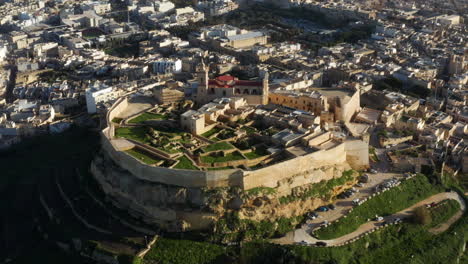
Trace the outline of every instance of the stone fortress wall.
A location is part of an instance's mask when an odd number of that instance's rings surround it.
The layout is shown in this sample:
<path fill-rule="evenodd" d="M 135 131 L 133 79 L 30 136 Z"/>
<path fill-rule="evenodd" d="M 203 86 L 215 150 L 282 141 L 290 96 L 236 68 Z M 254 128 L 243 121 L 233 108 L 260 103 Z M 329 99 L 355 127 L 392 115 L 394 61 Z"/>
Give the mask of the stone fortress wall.
<path fill-rule="evenodd" d="M 316 151 L 316 152 L 285 161 L 260 169 L 252 171 L 245 171 L 238 169 L 232 169 L 216 171 L 198 171 L 150 166 L 130 156 L 122 151 L 119 151 L 112 142 L 114 135 L 115 128 L 111 120 L 122 112 L 128 105 L 128 99 L 122 98 L 110 109 L 107 117 L 108 127 L 102 131 L 102 146 L 106 153 L 118 164 L 123 168 L 129 171 L 136 177 L 142 180 L 190 188 L 199 187 L 213 188 L 235 186 L 246 190 L 258 187 L 269 187 L 273 188 L 278 187 L 281 181 L 299 175 L 303 175 L 313 168 L 348 162 L 352 168 L 357 169 L 365 168 L 368 164 L 368 153 L 367 144 L 359 140 L 346 141 L 330 149 Z M 316 182 L 323 180 L 319 178 L 312 181 Z"/>
<path fill-rule="evenodd" d="M 175 230 L 192 230 L 209 228 L 219 215 L 199 210 L 188 210 L 183 207 L 192 204 L 194 199 L 198 200 L 199 196 L 193 194 L 220 187 L 237 187 L 242 191 L 258 187 L 264 187 L 275 188 L 280 195 L 290 195 L 293 188 L 330 179 L 341 176 L 341 172 L 347 169 L 362 169 L 368 167 L 368 144 L 359 140 L 344 141 L 337 144 L 332 147 L 277 163 L 267 167 L 251 171 L 246 171 L 239 169 L 233 169 L 213 171 L 201 171 L 178 169 L 150 166 L 132 157 L 119 149 L 118 140 L 114 139 L 115 125 L 112 121 L 114 117 L 119 116 L 128 106 L 127 98 L 121 98 L 112 106 L 107 115 L 107 127 L 101 132 L 102 154 L 123 172 L 119 174 L 107 167 L 107 162 L 93 162 L 91 171 L 106 193 L 116 205 L 125 208 L 131 208 L 137 216 L 142 216 L 150 222 L 157 223 L 163 226 L 178 225 L 182 222 L 185 227 L 171 228 Z M 161 192 L 167 193 L 165 197 L 159 197 Z M 199 202 L 200 209 L 204 202 Z"/>

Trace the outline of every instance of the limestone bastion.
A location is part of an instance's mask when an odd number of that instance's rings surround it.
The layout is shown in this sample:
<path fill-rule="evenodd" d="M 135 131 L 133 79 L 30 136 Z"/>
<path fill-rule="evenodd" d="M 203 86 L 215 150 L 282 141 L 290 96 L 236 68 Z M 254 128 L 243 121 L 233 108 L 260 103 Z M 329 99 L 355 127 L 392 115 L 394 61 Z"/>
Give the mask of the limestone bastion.
<path fill-rule="evenodd" d="M 115 132 L 119 125 L 113 121 L 129 106 L 129 98 L 120 98 L 109 110 L 106 116 L 107 127 L 101 131 L 102 148 L 91 164 L 91 171 L 107 198 L 116 206 L 127 211 L 131 215 L 170 232 L 191 231 L 213 231 L 218 220 L 233 212 L 241 219 L 257 221 L 296 217 L 327 203 L 333 196 L 355 183 L 358 173 L 350 171 L 368 168 L 368 143 L 358 139 L 351 139 L 330 144 L 326 147 L 306 154 L 276 162 L 262 168 L 250 169 L 230 167 L 218 170 L 192 170 L 150 165 L 128 154 L 127 150 L 139 144 L 135 140 L 117 138 Z M 332 179 L 340 184 L 333 185 L 326 195 L 308 195 L 320 183 L 330 182 Z M 319 135 L 316 140 L 322 140 Z"/>

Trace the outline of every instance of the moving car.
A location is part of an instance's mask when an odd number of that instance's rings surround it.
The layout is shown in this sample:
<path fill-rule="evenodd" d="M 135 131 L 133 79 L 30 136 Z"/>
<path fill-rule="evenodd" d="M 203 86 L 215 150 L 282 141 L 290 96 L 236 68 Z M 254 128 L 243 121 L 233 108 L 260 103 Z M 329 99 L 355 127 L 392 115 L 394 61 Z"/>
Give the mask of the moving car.
<path fill-rule="evenodd" d="M 327 243 L 322 241 L 318 241 L 318 243 L 317 241 L 315 245 L 318 246 L 323 246 L 323 247 L 327 246 Z"/>

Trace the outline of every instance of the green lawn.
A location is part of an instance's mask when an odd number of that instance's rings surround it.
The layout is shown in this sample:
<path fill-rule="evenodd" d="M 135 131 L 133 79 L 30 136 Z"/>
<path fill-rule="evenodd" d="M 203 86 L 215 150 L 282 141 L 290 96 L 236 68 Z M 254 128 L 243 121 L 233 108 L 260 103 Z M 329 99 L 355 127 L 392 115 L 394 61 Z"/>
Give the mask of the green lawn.
<path fill-rule="evenodd" d="M 135 148 L 131 149 L 126 151 L 125 152 L 139 160 L 147 164 L 153 164 L 159 162 L 160 160 L 147 154 L 140 150 Z"/>
<path fill-rule="evenodd" d="M 265 148 L 257 148 L 256 150 L 248 153 L 244 153 L 245 156 L 249 159 L 253 159 L 268 155 L 269 154 Z"/>
<path fill-rule="evenodd" d="M 212 144 L 203 148 L 203 151 L 206 152 L 216 151 L 225 150 L 233 149 L 235 147 L 230 144 L 231 143 L 225 142 L 221 142 L 213 144 Z"/>
<path fill-rule="evenodd" d="M 214 244 L 191 241 L 187 240 L 179 240 L 163 238 L 159 238 L 156 243 L 143 259 L 143 263 L 153 264 L 151 263 L 166 264 L 206 264 L 213 263 L 218 258 L 225 254 L 226 248 Z"/>
<path fill-rule="evenodd" d="M 207 156 L 201 157 L 202 162 L 206 163 L 210 163 L 225 162 L 230 161 L 241 160 L 245 158 L 237 151 L 234 152 L 226 155 L 227 156 L 221 157 L 223 156 L 217 157 Z"/>
<path fill-rule="evenodd" d="M 223 129 L 216 127 L 215 127 L 214 128 L 202 134 L 203 137 L 208 138 L 213 135 L 217 133 Z"/>
<path fill-rule="evenodd" d="M 144 127 L 120 127 L 115 130 L 115 133 L 116 137 L 126 138 L 135 140 L 146 144 L 150 143 L 150 142 L 146 135 L 147 131 L 148 130 Z"/>
<path fill-rule="evenodd" d="M 162 114 L 151 113 L 149 112 L 145 112 L 132 119 L 128 121 L 128 123 L 135 124 L 141 123 L 148 120 L 163 120 L 167 119 L 167 116 Z"/>
<path fill-rule="evenodd" d="M 431 185 L 426 176 L 420 174 L 415 177 L 405 181 L 399 186 L 385 192 L 369 200 L 358 206 L 345 218 L 341 218 L 339 222 L 332 223 L 330 226 L 321 229 L 316 232 L 316 236 L 321 239 L 331 239 L 339 237 L 349 233 L 355 230 L 369 219 L 373 219 L 377 215 L 381 216 L 390 215 L 406 208 L 432 195 L 443 191 L 443 187 Z"/>
<path fill-rule="evenodd" d="M 185 156 L 182 156 L 178 159 L 179 161 L 175 167 L 174 165 L 174 168 L 179 169 L 198 170 L 199 169 L 195 166 L 193 164 L 191 160 Z"/>

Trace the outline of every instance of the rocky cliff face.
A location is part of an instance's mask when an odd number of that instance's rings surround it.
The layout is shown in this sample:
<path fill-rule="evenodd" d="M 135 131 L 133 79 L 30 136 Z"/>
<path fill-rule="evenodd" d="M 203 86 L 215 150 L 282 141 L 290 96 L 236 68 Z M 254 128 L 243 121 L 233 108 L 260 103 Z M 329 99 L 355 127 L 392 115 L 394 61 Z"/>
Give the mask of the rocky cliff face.
<path fill-rule="evenodd" d="M 249 190 L 243 190 L 238 187 L 215 188 L 211 189 L 203 188 L 187 188 L 144 181 L 132 176 L 129 172 L 122 169 L 104 154 L 99 152 L 94 161 L 91 170 L 102 189 L 115 205 L 126 210 L 131 214 L 150 224 L 154 224 L 170 231 L 205 230 L 214 230 L 216 222 L 234 211 L 239 219 L 258 222 L 266 220 L 271 221 L 281 218 L 293 218 L 304 214 L 322 205 L 329 203 L 330 199 L 344 188 L 354 183 L 356 175 L 352 175 L 344 179 L 342 175 L 350 166 L 346 164 L 316 168 L 320 173 L 313 174 L 322 175 L 325 180 L 321 183 L 309 184 L 297 186 L 297 181 L 288 188 L 288 182 L 282 182 L 278 188 L 256 188 Z M 333 184 L 342 183 L 336 186 L 327 183 L 331 183 L 330 179 L 342 179 Z"/>

